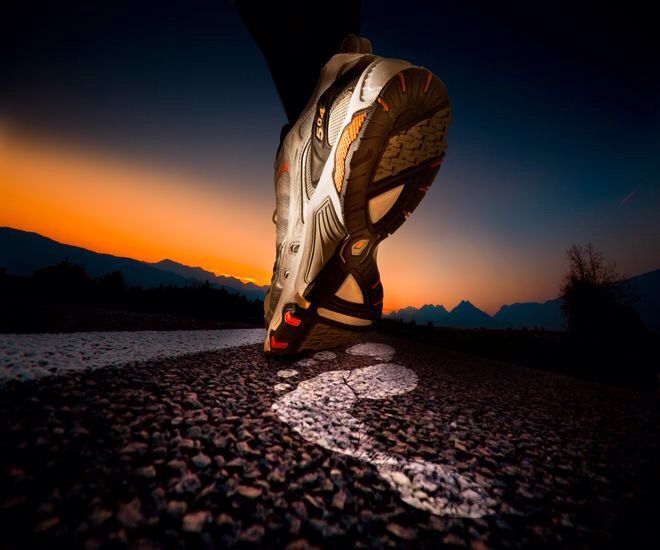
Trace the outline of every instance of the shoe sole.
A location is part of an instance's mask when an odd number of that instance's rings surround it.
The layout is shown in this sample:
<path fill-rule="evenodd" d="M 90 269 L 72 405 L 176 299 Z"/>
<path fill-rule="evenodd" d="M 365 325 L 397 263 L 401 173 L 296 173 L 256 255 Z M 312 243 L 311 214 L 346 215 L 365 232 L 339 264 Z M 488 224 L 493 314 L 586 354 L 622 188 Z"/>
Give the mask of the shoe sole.
<path fill-rule="evenodd" d="M 439 169 L 446 149 L 446 132 L 451 117 L 448 96 L 443 83 L 430 72 L 419 68 L 408 68 L 398 73 L 387 82 L 372 107 L 355 113 L 340 135 L 333 176 L 343 204 L 344 230 L 330 205 L 318 210 L 313 220 L 318 238 L 314 245 L 315 253 L 329 258 L 302 296 L 298 295 L 295 303 L 287 304 L 282 310 L 282 318 L 277 328 L 269 332 L 266 351 L 272 355 L 284 355 L 311 350 L 327 349 L 352 342 L 371 327 L 382 315 L 383 291 L 376 259 L 378 245 L 401 226 L 425 196 Z"/>

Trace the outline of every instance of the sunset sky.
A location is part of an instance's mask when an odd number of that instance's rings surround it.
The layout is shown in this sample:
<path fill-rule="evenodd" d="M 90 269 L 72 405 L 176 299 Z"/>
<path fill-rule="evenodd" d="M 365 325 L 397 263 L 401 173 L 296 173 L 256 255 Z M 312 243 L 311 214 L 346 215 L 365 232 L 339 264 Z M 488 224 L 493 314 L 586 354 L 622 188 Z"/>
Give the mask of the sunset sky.
<path fill-rule="evenodd" d="M 379 249 L 386 309 L 440 302 L 450 309 L 463 298 L 492 313 L 503 303 L 554 298 L 565 266 L 565 250 L 573 243 L 593 242 L 626 276 L 660 268 L 660 89 L 650 15 L 637 11 L 635 15 L 533 7 L 510 9 L 472 3 L 470 9 L 427 2 L 363 2 L 363 33 L 371 39 L 377 54 L 405 58 L 432 69 L 446 84 L 454 107 L 446 160 L 426 199 L 406 224 Z M 166 258 L 264 284 L 269 281 L 274 252 L 272 167 L 284 114 L 263 58 L 229 1 L 186 2 L 28 2 L 9 14 L 7 56 L 0 73 L 0 225 L 34 231 L 66 243 L 151 262 Z M 283 32 L 295 32 L 280 21 Z"/>

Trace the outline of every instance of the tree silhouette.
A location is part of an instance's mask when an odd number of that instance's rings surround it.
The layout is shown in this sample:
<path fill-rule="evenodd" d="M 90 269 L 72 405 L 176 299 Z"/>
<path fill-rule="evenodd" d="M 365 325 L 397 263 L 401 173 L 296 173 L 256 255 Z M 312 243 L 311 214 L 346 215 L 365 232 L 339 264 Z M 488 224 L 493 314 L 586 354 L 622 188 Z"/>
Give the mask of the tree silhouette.
<path fill-rule="evenodd" d="M 562 310 L 567 320 L 569 356 L 578 370 L 591 373 L 605 379 L 628 379 L 638 384 L 654 383 L 655 369 L 649 358 L 649 335 L 639 316 L 630 304 L 626 285 L 613 264 L 606 262 L 602 254 L 590 243 L 585 246 L 574 245 L 567 251 L 569 269 L 561 284 Z"/>
<path fill-rule="evenodd" d="M 36 270 L 33 275 L 33 280 L 38 290 L 53 299 L 60 300 L 66 300 L 86 298 L 92 288 L 93 280 L 81 265 L 70 263 L 67 259 L 55 265 L 49 266 Z"/>
<path fill-rule="evenodd" d="M 623 280 L 616 270 L 615 264 L 608 264 L 601 253 L 595 249 L 590 242 L 585 246 L 573 245 L 567 251 L 569 263 L 569 269 L 560 286 L 562 303 L 562 311 L 567 321 L 567 327 L 570 332 L 582 334 L 592 334 L 607 331 L 613 318 L 620 306 L 620 290 Z"/>

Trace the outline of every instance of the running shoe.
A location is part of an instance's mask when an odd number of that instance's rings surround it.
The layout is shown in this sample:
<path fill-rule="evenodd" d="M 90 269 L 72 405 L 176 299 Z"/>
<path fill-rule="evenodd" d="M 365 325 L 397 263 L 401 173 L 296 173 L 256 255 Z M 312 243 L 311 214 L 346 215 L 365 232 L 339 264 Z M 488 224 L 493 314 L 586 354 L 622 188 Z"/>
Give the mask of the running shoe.
<path fill-rule="evenodd" d="M 292 354 L 308 350 L 322 350 L 349 343 L 371 328 L 382 315 L 383 293 L 377 262 L 378 245 L 398 229 L 422 200 L 436 176 L 445 153 L 450 110 L 447 92 L 442 82 L 428 70 L 399 59 L 382 58 L 365 52 L 365 39 L 352 40 L 360 53 L 341 53 L 332 57 L 322 71 L 315 91 L 302 115 L 286 134 L 278 151 L 275 164 L 275 194 L 276 256 L 271 285 L 264 302 L 267 334 L 263 350 L 272 355 Z"/>

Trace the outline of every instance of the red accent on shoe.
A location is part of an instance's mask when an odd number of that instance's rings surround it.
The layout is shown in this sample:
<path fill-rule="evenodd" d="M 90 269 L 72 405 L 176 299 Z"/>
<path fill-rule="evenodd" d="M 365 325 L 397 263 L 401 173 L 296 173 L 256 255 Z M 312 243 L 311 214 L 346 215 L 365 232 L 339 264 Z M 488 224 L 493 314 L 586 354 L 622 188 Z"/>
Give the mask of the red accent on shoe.
<path fill-rule="evenodd" d="M 294 326 L 299 326 L 301 323 L 301 319 L 298 318 L 294 316 L 291 312 L 287 310 L 284 315 L 284 320 L 286 324 Z"/>
<path fill-rule="evenodd" d="M 277 172 L 276 174 L 276 178 L 275 179 L 279 178 L 279 177 L 283 172 L 288 171 L 288 164 L 286 163 L 284 163 Z"/>
<path fill-rule="evenodd" d="M 431 72 L 429 71 L 427 71 L 427 78 L 423 89 L 424 93 L 427 93 L 429 89 L 432 77 L 433 76 Z"/>
<path fill-rule="evenodd" d="M 283 342 L 277 341 L 273 334 L 272 336 L 271 334 L 270 341 L 270 345 L 272 349 L 284 349 L 288 347 L 288 343 L 287 342 Z"/>
<path fill-rule="evenodd" d="M 398 73 L 399 82 L 402 93 L 405 93 L 406 91 L 406 87 L 405 78 L 403 74 L 404 73 Z"/>

